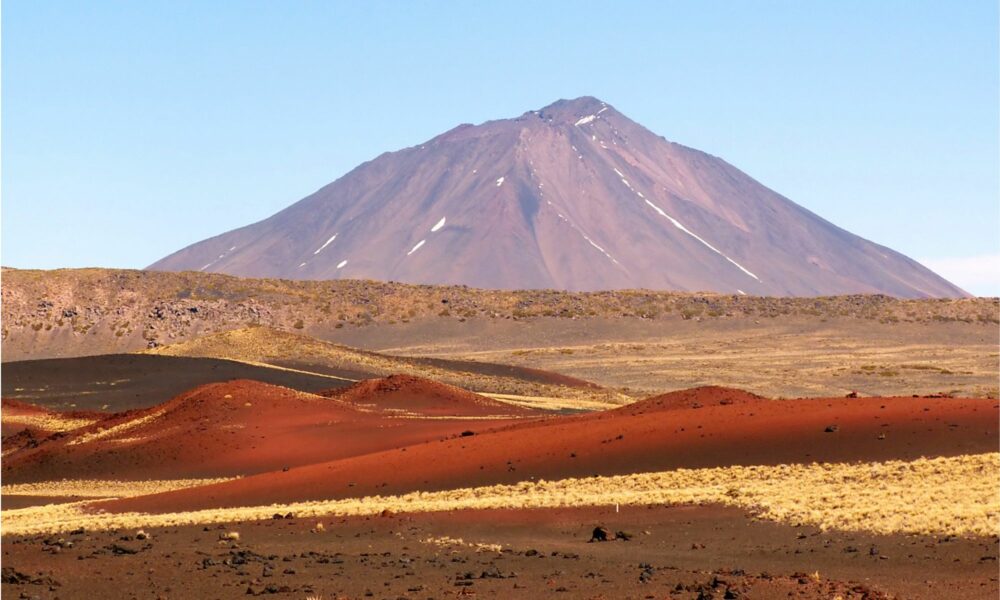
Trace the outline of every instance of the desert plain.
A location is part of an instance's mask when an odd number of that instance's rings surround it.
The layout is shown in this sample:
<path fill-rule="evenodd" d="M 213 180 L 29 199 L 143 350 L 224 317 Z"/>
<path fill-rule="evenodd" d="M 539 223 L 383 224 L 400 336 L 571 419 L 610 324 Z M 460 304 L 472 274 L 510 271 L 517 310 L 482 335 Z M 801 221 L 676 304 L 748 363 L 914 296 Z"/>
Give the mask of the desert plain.
<path fill-rule="evenodd" d="M 308 282 L 107 270 L 39 272 L 4 270 L 3 297 L 2 593 L 13 598 L 549 598 L 996 598 L 1000 520 L 997 299 L 897 300 L 882 295 L 781 299 L 718 294 L 511 292 L 367 282 Z"/>

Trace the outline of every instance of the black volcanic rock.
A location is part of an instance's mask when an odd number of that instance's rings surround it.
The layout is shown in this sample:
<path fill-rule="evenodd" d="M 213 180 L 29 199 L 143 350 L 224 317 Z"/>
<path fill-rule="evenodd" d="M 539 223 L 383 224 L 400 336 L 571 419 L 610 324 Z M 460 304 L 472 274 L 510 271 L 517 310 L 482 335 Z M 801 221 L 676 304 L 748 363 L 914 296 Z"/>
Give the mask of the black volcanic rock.
<path fill-rule="evenodd" d="M 662 139 L 595 98 L 561 101 L 513 119 L 459 126 L 419 146 L 381 155 L 268 219 L 191 245 L 149 266 L 153 270 L 219 272 L 242 276 L 302 279 L 364 278 L 418 283 L 459 284 L 490 288 L 549 288 L 580 290 L 635 288 L 772 295 L 825 295 L 855 293 L 883 293 L 901 297 L 962 296 L 967 294 L 911 259 L 840 229 L 765 187 L 720 158 Z"/>

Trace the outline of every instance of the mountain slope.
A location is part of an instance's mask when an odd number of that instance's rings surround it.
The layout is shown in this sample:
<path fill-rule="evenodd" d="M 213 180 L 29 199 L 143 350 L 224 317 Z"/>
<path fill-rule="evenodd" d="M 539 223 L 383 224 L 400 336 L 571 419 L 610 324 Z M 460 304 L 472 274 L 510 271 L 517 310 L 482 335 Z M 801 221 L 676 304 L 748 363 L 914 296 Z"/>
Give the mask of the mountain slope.
<path fill-rule="evenodd" d="M 419 146 L 384 154 L 268 219 L 189 246 L 149 266 L 155 270 L 197 270 L 251 276 L 309 279 L 362 278 L 497 288 L 553 288 L 573 290 L 643 288 L 769 295 L 812 295 L 879 292 L 905 297 L 962 296 L 966 293 L 905 256 L 844 231 L 782 197 L 717 157 L 664 140 L 595 98 L 559 102 L 516 118 L 458 127 Z"/>

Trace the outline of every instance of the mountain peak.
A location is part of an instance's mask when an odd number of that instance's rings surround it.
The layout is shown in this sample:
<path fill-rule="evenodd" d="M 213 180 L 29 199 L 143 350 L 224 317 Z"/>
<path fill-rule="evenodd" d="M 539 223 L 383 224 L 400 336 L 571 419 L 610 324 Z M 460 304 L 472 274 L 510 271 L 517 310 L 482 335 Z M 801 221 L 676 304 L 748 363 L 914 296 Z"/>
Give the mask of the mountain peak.
<path fill-rule="evenodd" d="M 153 264 L 151 269 L 220 272 L 243 276 L 306 279 L 370 279 L 508 289 L 549 288 L 573 290 L 650 289 L 757 295 L 827 295 L 851 293 L 885 293 L 905 297 L 965 295 L 961 290 L 904 256 L 857 237 L 811 214 L 718 158 L 667 141 L 625 117 L 597 97 L 563 99 L 515 118 L 459 127 L 424 144 L 381 155 L 270 218 L 190 246 Z"/>
<path fill-rule="evenodd" d="M 584 96 L 573 99 L 560 99 L 535 112 L 544 119 L 552 119 L 556 121 L 567 120 L 573 122 L 592 115 L 596 115 L 608 109 L 609 105 L 597 98 L 590 96 Z"/>
<path fill-rule="evenodd" d="M 542 108 L 541 110 L 553 110 L 561 108 L 580 109 L 589 109 L 602 107 L 607 105 L 604 101 L 592 96 L 580 96 L 580 97 L 569 99 L 559 99 Z"/>

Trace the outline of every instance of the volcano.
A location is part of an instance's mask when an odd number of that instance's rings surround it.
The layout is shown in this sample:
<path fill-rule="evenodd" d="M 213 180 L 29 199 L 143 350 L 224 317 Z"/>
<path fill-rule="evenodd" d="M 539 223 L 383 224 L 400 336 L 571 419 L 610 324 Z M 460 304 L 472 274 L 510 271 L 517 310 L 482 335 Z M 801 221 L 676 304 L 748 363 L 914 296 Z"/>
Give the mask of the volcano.
<path fill-rule="evenodd" d="M 880 293 L 901 297 L 956 297 L 968 294 L 908 257 L 843 230 L 766 187 L 718 157 L 663 139 L 594 97 L 559 101 L 516 118 L 459 126 L 420 145 L 382 155 L 265 220 L 195 243 L 150 265 L 151 270 L 220 272 L 239 276 L 296 279 L 367 279 L 505 289 L 545 288 L 580 291 L 636 288 L 780 296 Z"/>

